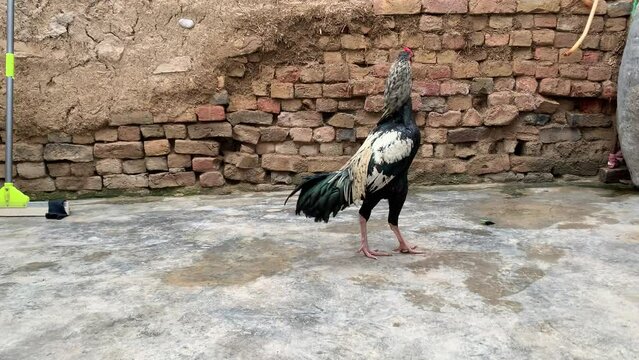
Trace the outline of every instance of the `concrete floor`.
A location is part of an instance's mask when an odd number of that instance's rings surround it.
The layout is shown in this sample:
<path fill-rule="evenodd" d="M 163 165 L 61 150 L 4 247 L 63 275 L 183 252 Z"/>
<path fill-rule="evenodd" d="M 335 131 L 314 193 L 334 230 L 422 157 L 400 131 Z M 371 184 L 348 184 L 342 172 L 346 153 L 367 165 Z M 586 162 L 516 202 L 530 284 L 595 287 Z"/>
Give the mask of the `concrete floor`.
<path fill-rule="evenodd" d="M 293 206 L 282 206 L 285 193 L 74 201 L 73 216 L 61 221 L 0 218 L 0 359 L 223 359 L 447 359 L 478 358 L 503 359 L 638 359 L 639 355 L 639 195 L 589 187 L 476 187 L 413 188 L 400 220 L 405 236 L 427 252 L 420 256 L 399 255 L 375 261 L 354 253 L 358 245 L 357 208 L 350 208 L 326 225 L 293 215 Z M 386 224 L 386 204 L 375 210 L 369 227 L 372 247 L 390 251 L 397 243 Z M 483 218 L 496 222 L 493 226 L 482 225 Z"/>

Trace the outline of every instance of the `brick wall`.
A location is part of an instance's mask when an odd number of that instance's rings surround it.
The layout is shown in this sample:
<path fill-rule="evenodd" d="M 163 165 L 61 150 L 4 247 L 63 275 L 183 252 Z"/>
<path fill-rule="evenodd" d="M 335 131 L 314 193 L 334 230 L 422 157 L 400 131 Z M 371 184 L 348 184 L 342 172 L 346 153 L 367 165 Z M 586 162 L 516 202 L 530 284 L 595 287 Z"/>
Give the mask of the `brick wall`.
<path fill-rule="evenodd" d="M 406 1 L 374 0 L 375 17 L 371 24 L 345 26 L 343 34 L 316 36 L 315 62 L 297 63 L 293 57 L 284 66 L 268 60 L 266 54 L 257 53 L 229 60 L 227 75 L 219 79 L 218 90 L 209 101 L 177 117 L 143 111 L 115 114 L 106 127 L 92 134 L 52 134 L 44 138 L 21 139 L 15 146 L 17 185 L 29 192 L 182 187 L 219 187 L 231 183 L 291 183 L 305 173 L 337 170 L 354 152 L 378 119 L 385 77 L 402 44 L 414 48 L 413 105 L 424 142 L 410 172 L 414 182 L 450 181 L 450 176 L 467 181 L 551 181 L 560 175 L 594 176 L 613 144 L 615 82 L 631 1 L 602 1 L 582 49 L 567 57 L 562 54 L 577 40 L 590 11 L 577 2 L 566 0 L 416 0 Z M 5 161 L 2 147 L 0 161 Z"/>

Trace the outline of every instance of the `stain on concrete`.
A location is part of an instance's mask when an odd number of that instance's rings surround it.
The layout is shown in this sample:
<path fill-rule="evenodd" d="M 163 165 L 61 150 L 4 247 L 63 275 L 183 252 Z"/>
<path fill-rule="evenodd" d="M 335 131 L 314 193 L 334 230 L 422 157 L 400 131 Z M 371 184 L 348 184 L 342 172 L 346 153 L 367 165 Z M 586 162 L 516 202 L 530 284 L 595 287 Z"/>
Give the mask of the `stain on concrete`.
<path fill-rule="evenodd" d="M 565 250 L 546 244 L 535 244 L 524 248 L 524 250 L 528 259 L 540 260 L 549 263 L 557 263 L 565 254 Z"/>
<path fill-rule="evenodd" d="M 83 260 L 89 262 L 99 262 L 105 259 L 111 255 L 113 253 L 110 251 L 99 251 L 88 254 L 82 257 Z"/>
<path fill-rule="evenodd" d="M 417 307 L 424 310 L 436 312 L 442 312 L 442 308 L 449 306 L 455 308 L 459 308 L 458 304 L 451 303 L 445 299 L 438 295 L 430 294 L 420 290 L 405 290 L 404 293 L 404 297 L 410 302 Z"/>
<path fill-rule="evenodd" d="M 59 266 L 57 262 L 32 262 L 25 264 L 14 269 L 4 274 L 8 275 L 16 273 L 25 273 L 36 272 L 45 269 L 55 269 Z"/>
<path fill-rule="evenodd" d="M 207 286 L 211 287 L 222 286 L 243 285 L 251 282 L 261 277 L 270 277 L 290 269 L 293 263 L 302 258 L 317 256 L 312 250 L 305 251 L 298 247 L 283 245 L 272 241 L 260 239 L 240 239 L 236 241 L 229 241 L 224 245 L 209 249 L 197 260 L 189 266 L 172 270 L 162 275 L 163 281 L 170 285 L 186 287 L 199 286 Z"/>
<path fill-rule="evenodd" d="M 413 272 L 427 272 L 438 267 L 448 267 L 464 271 L 467 277 L 463 282 L 470 291 L 482 297 L 487 304 L 505 306 L 514 311 L 521 311 L 521 307 L 518 303 L 501 299 L 520 292 L 544 276 L 544 271 L 535 267 L 522 267 L 512 270 L 504 265 L 503 261 L 496 253 L 450 252 L 427 254 L 427 259 L 407 264 Z"/>
<path fill-rule="evenodd" d="M 392 283 L 385 277 L 380 275 L 370 274 L 360 274 L 360 275 L 349 278 L 353 283 L 357 285 L 362 286 L 373 289 L 381 289 Z"/>
<path fill-rule="evenodd" d="M 425 227 L 420 227 L 417 232 L 425 234 L 430 234 L 444 232 L 452 232 L 463 233 L 471 235 L 480 236 L 489 236 L 493 233 L 489 230 L 477 228 L 462 227 L 446 226 L 427 226 Z"/>

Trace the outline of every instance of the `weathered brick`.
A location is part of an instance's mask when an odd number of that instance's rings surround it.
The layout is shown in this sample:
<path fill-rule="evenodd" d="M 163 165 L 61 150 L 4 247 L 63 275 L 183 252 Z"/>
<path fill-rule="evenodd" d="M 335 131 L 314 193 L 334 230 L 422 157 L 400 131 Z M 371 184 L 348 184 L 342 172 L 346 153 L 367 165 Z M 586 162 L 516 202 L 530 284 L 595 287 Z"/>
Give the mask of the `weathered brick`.
<path fill-rule="evenodd" d="M 456 50 L 463 49 L 466 45 L 466 41 L 463 35 L 459 34 L 446 33 L 442 37 L 442 47 L 445 49 L 449 49 Z"/>
<path fill-rule="evenodd" d="M 98 142 L 110 142 L 117 141 L 118 137 L 118 130 L 115 128 L 105 128 L 103 129 L 97 130 L 94 135 L 95 137 L 95 141 Z"/>
<path fill-rule="evenodd" d="M 464 128 L 449 130 L 448 132 L 447 141 L 450 143 L 457 143 L 476 142 L 482 139 L 487 133 L 487 129 L 482 127 L 477 127 L 473 128 Z"/>
<path fill-rule="evenodd" d="M 513 105 L 498 105 L 489 107 L 484 115 L 484 124 L 490 126 L 504 126 L 509 124 L 515 119 L 516 119 L 519 113 L 517 107 Z"/>
<path fill-rule="evenodd" d="M 499 77 L 501 78 L 496 78 L 494 84 L 494 90 L 497 91 L 509 91 L 514 89 L 515 85 L 515 79 L 511 77 Z"/>
<path fill-rule="evenodd" d="M 536 73 L 537 68 L 537 64 L 533 61 L 525 60 L 515 60 L 513 63 L 513 71 L 514 75 L 525 75 L 534 76 Z"/>
<path fill-rule="evenodd" d="M 300 81 L 303 83 L 316 83 L 324 81 L 324 76 L 323 69 L 318 64 L 301 69 L 300 76 Z"/>
<path fill-rule="evenodd" d="M 312 141 L 313 133 L 312 129 L 308 128 L 291 128 L 289 134 L 292 140 L 296 142 L 310 142 Z"/>
<path fill-rule="evenodd" d="M 275 70 L 275 79 L 281 82 L 286 83 L 294 83 L 298 81 L 300 77 L 301 71 L 298 67 L 294 66 L 283 66 L 285 67 L 280 67 Z"/>
<path fill-rule="evenodd" d="M 476 110 L 474 109 L 469 109 L 464 115 L 462 119 L 462 126 L 481 126 L 483 122 L 481 114 Z"/>
<path fill-rule="evenodd" d="M 528 30 L 515 30 L 510 35 L 510 43 L 509 41 L 510 46 L 527 47 L 532 46 L 532 32 Z"/>
<path fill-rule="evenodd" d="M 567 141 L 572 142 L 577 141 L 581 138 L 581 134 L 579 130 L 573 128 L 555 127 L 549 128 L 541 129 L 539 135 L 539 139 L 543 144 L 560 142 Z"/>
<path fill-rule="evenodd" d="M 541 80 L 540 84 L 540 88 L 539 92 L 544 95 L 565 96 L 570 95 L 571 85 L 571 81 L 569 80 L 554 78 L 546 78 Z"/>
<path fill-rule="evenodd" d="M 270 89 L 272 98 L 283 99 L 290 99 L 294 98 L 294 85 L 291 83 L 285 83 L 275 82 L 271 84 Z"/>
<path fill-rule="evenodd" d="M 557 64 L 555 64 L 547 62 L 539 62 L 536 69 L 535 76 L 535 77 L 540 79 L 547 78 L 553 78 L 558 76 L 558 74 L 559 68 Z"/>
<path fill-rule="evenodd" d="M 72 141 L 72 136 L 65 133 L 52 133 L 47 135 L 47 142 L 52 143 L 71 143 Z"/>
<path fill-rule="evenodd" d="M 449 97 L 447 102 L 449 110 L 467 110 L 471 108 L 472 108 L 472 96 L 453 96 Z"/>
<path fill-rule="evenodd" d="M 199 178 L 200 184 L 203 187 L 220 187 L 224 185 L 225 181 L 224 177 L 221 172 L 217 171 L 212 171 L 201 174 Z"/>
<path fill-rule="evenodd" d="M 422 102 L 421 111 L 429 112 L 434 111 L 440 113 L 447 112 L 448 108 L 445 98 L 441 97 L 423 97 Z"/>
<path fill-rule="evenodd" d="M 130 112 L 120 113 L 116 114 L 112 114 L 109 120 L 109 125 L 113 126 L 130 125 L 138 125 L 153 124 L 153 116 L 150 112 L 146 111 L 132 111 Z"/>
<path fill-rule="evenodd" d="M 255 154 L 249 154 L 238 152 L 229 152 L 225 154 L 224 161 L 237 167 L 242 169 L 246 169 L 259 167 L 259 156 Z"/>
<path fill-rule="evenodd" d="M 498 91 L 500 92 L 495 92 L 489 95 L 487 101 L 489 106 L 503 105 L 512 104 L 513 100 L 513 96 L 512 92 L 508 91 Z"/>
<path fill-rule="evenodd" d="M 44 148 L 44 159 L 48 161 L 61 161 L 65 160 L 75 162 L 86 162 L 93 161 L 93 150 L 92 146 L 71 144 L 55 143 L 49 143 Z M 22 161 L 20 156 L 16 156 L 16 161 Z M 18 146 L 16 146 L 16 154 L 20 153 L 19 152 Z"/>
<path fill-rule="evenodd" d="M 27 179 L 32 179 L 44 177 L 47 175 L 45 165 L 43 162 L 22 162 L 17 164 L 17 174 L 21 177 Z M 2 164 L 3 166 L 6 164 Z"/>
<path fill-rule="evenodd" d="M 540 157 L 520 156 L 510 156 L 511 170 L 513 171 L 522 173 L 537 172 L 550 172 L 553 166 L 553 162 L 549 159 Z"/>
<path fill-rule="evenodd" d="M 102 189 L 102 178 L 98 176 L 93 176 L 89 177 L 59 177 L 55 179 L 55 185 L 58 190 L 70 191 L 87 190 L 92 190 L 97 191 Z"/>
<path fill-rule="evenodd" d="M 242 124 L 269 125 L 271 125 L 273 121 L 273 115 L 269 113 L 261 111 L 251 111 L 245 110 L 232 113 L 228 114 L 228 122 L 233 125 Z M 229 133 L 224 131 L 229 127 L 219 127 L 220 132 L 225 133 Z M 189 129 L 193 126 L 199 126 L 197 125 L 190 125 Z M 225 135 L 217 135 L 220 136 L 227 136 Z"/>
<path fill-rule="evenodd" d="M 141 138 L 140 128 L 136 126 L 121 126 L 117 128 L 118 136 L 118 140 L 123 141 L 139 141 Z"/>
<path fill-rule="evenodd" d="M 447 14 L 458 13 L 462 14 L 468 12 L 468 0 L 422 0 L 423 6 L 422 12 L 426 13 L 441 14 Z"/>
<path fill-rule="evenodd" d="M 266 154 L 262 156 L 262 166 L 264 169 L 278 171 L 304 172 L 307 168 L 307 164 L 303 157 L 292 155 L 284 155 L 270 154 Z"/>
<path fill-rule="evenodd" d="M 331 99 L 322 98 L 316 100 L 316 110 L 319 112 L 336 112 L 338 108 L 338 104 L 337 100 Z"/>
<path fill-rule="evenodd" d="M 600 96 L 602 92 L 602 88 L 601 84 L 597 82 L 585 81 L 580 81 L 576 80 L 572 82 L 571 87 L 570 96 L 575 97 L 596 97 Z"/>
<path fill-rule="evenodd" d="M 195 173 L 193 172 L 175 172 L 177 173 L 163 172 L 165 173 L 150 174 L 148 178 L 149 188 L 166 188 L 173 187 L 190 186 L 194 186 L 196 182 Z"/>
<path fill-rule="evenodd" d="M 340 42 L 343 49 L 355 50 L 360 49 L 365 49 L 369 47 L 368 39 L 363 35 L 357 34 L 345 34 L 340 36 Z"/>
<path fill-rule="evenodd" d="M 213 171 L 218 171 L 220 168 L 222 163 L 220 159 L 211 157 L 194 157 L 192 161 L 192 165 L 193 171 L 200 173 L 208 172 Z"/>
<path fill-rule="evenodd" d="M 343 155 L 343 144 L 341 143 L 321 143 L 320 146 L 320 154 L 326 155 L 329 156 L 339 156 Z"/>
<path fill-rule="evenodd" d="M 187 134 L 187 130 L 185 125 L 180 124 L 176 124 L 174 125 L 164 125 L 164 129 L 165 137 L 168 139 L 182 139 L 186 138 Z"/>
<path fill-rule="evenodd" d="M 508 29 L 512 27 L 513 25 L 513 16 L 508 16 L 494 15 L 489 17 L 489 25 L 491 28 L 498 29 Z"/>
<path fill-rule="evenodd" d="M 337 83 L 335 84 L 322 84 L 322 91 L 324 97 L 331 98 L 350 98 L 351 86 L 347 83 Z"/>
<path fill-rule="evenodd" d="M 322 84 L 295 84 L 295 98 L 322 98 Z"/>
<path fill-rule="evenodd" d="M 519 111 L 532 111 L 536 109 L 536 98 L 533 94 L 527 93 L 515 93 L 514 96 L 513 102 Z"/>
<path fill-rule="evenodd" d="M 583 65 L 573 64 L 564 64 L 559 67 L 559 70 L 561 77 L 572 79 L 586 79 L 588 72 L 587 67 Z"/>
<path fill-rule="evenodd" d="M 251 84 L 251 88 L 252 90 L 254 95 L 259 96 L 269 96 L 268 82 L 262 81 L 256 80 L 258 81 L 253 81 Z M 226 102 L 228 105 L 228 96 Z M 218 104 L 218 102 L 213 102 L 214 104 Z"/>
<path fill-rule="evenodd" d="M 486 155 L 478 155 L 476 156 L 468 162 L 467 172 L 471 175 L 481 175 L 494 173 L 498 173 L 510 170 L 510 160 L 508 154 L 490 154 Z"/>
<path fill-rule="evenodd" d="M 261 134 L 259 140 L 263 142 L 277 142 L 284 141 L 288 135 L 289 131 L 289 128 L 271 127 L 268 127 L 259 129 Z"/>
<path fill-rule="evenodd" d="M 275 151 L 277 154 L 294 155 L 298 154 L 298 148 L 297 144 L 291 141 L 284 141 L 286 142 L 276 143 L 275 146 Z"/>
<path fill-rule="evenodd" d="M 277 125 L 283 127 L 317 127 L 322 126 L 323 122 L 321 113 L 312 111 L 302 111 L 293 113 L 287 112 L 283 112 L 278 116 Z"/>
<path fill-rule="evenodd" d="M 208 123 L 189 125 L 188 130 L 189 137 L 192 139 L 199 139 L 221 137 L 227 137 L 227 138 L 232 136 L 232 126 L 227 122 L 221 122 L 219 123 Z"/>
<path fill-rule="evenodd" d="M 124 160 L 122 163 L 122 172 L 126 174 L 136 174 L 145 173 L 146 171 L 145 160 L 143 159 L 138 159 L 134 160 Z"/>
<path fill-rule="evenodd" d="M 533 77 L 525 76 L 520 77 L 516 78 L 516 84 L 515 89 L 522 92 L 529 93 L 535 93 L 537 90 L 538 84 L 537 80 Z"/>
<path fill-rule="evenodd" d="M 175 152 L 179 154 L 189 154 L 211 156 L 215 156 L 219 154 L 219 143 L 215 141 L 204 141 L 182 140 L 175 140 Z"/>
<path fill-rule="evenodd" d="M 77 135 L 73 135 L 73 143 L 76 144 L 87 145 L 91 145 L 95 142 L 93 134 L 75 134 Z"/>
<path fill-rule="evenodd" d="M 198 121 L 223 121 L 226 117 L 225 110 L 223 106 L 215 105 L 203 105 L 198 107 L 197 107 L 195 111 Z M 234 98 L 236 103 L 239 99 L 235 97 L 230 99 L 232 104 Z M 252 98 L 253 103 L 255 98 L 253 96 Z"/>
<path fill-rule="evenodd" d="M 148 171 L 168 171 L 168 167 L 167 158 L 165 157 L 149 157 L 145 158 L 145 166 Z"/>
<path fill-rule="evenodd" d="M 71 175 L 81 177 L 91 176 L 95 174 L 96 168 L 94 162 L 89 162 L 91 163 L 74 163 L 70 164 L 70 167 Z"/>
<path fill-rule="evenodd" d="M 427 120 L 428 127 L 455 127 L 460 125 L 462 116 L 460 111 L 448 111 L 447 113 L 441 114 L 433 112 L 429 113 Z"/>
<path fill-rule="evenodd" d="M 492 78 L 483 78 L 477 77 L 473 79 L 473 80 L 470 86 L 470 93 L 476 95 L 486 95 L 492 93 L 494 89 L 494 82 Z"/>
<path fill-rule="evenodd" d="M 456 79 L 469 78 L 475 78 L 480 76 L 480 70 L 479 63 L 475 61 L 457 61 L 452 64 L 452 77 Z"/>
<path fill-rule="evenodd" d="M 611 68 L 607 66 L 593 66 L 588 69 L 587 78 L 591 81 L 601 81 L 608 80 L 611 78 L 612 72 Z"/>
<path fill-rule="evenodd" d="M 335 138 L 335 130 L 336 129 L 331 126 L 322 126 L 324 127 L 320 127 L 313 130 L 313 140 L 317 142 L 324 143 L 330 142 L 334 140 Z"/>
<path fill-rule="evenodd" d="M 190 168 L 192 165 L 191 156 L 187 154 L 180 154 L 170 153 L 167 158 L 167 164 L 169 169 L 176 169 L 183 168 L 181 169 Z"/>
<path fill-rule="evenodd" d="M 328 124 L 334 127 L 343 128 L 353 128 L 355 123 L 355 116 L 350 114 L 342 113 L 337 113 L 329 119 Z"/>
<path fill-rule="evenodd" d="M 511 34 L 498 34 L 486 33 L 485 36 L 485 40 L 484 42 L 486 46 L 491 47 L 499 47 L 507 45 L 509 43 L 510 35 Z"/>
<path fill-rule="evenodd" d="M 602 82 L 602 93 L 601 97 L 605 99 L 611 99 L 615 97 L 616 97 L 617 92 L 616 83 L 613 82 L 609 80 L 605 80 L 607 81 Z"/>
<path fill-rule="evenodd" d="M 258 144 L 261 135 L 260 129 L 256 127 L 245 125 L 237 125 L 233 127 L 232 134 L 233 139 L 242 142 L 252 144 Z"/>
<path fill-rule="evenodd" d="M 68 163 L 50 163 L 46 165 L 48 170 L 49 175 L 54 177 L 69 176 L 71 172 L 70 171 L 70 164 Z M 3 165 L 0 169 L 4 167 L 4 164 L 1 165 Z M 0 176 L 1 179 L 4 176 Z"/>
<path fill-rule="evenodd" d="M 512 66 L 509 62 L 503 61 L 485 60 L 487 61 L 482 62 L 480 66 L 481 72 L 483 76 L 494 77 L 501 77 L 508 76 L 512 75 L 513 71 Z"/>
<path fill-rule="evenodd" d="M 273 113 L 278 114 L 281 110 L 281 106 L 279 101 L 270 98 L 262 97 L 257 100 L 257 109 L 260 111 L 268 113 Z"/>
<path fill-rule="evenodd" d="M 123 189 L 144 188 L 148 187 L 148 175 L 144 174 L 134 175 L 123 175 L 119 174 L 117 175 L 107 175 L 103 177 L 103 183 L 105 188 L 110 189 Z"/>
<path fill-rule="evenodd" d="M 164 130 L 162 126 L 158 125 L 144 125 L 139 128 L 142 134 L 142 135 L 145 139 L 150 138 L 160 138 L 164 137 Z"/>
<path fill-rule="evenodd" d="M 603 114 L 586 114 L 570 112 L 566 112 L 566 120 L 569 126 L 574 127 L 609 127 L 612 125 L 612 121 L 611 117 Z"/>
<path fill-rule="evenodd" d="M 338 102 L 338 110 L 341 111 L 350 111 L 359 110 L 364 108 L 365 100 L 363 99 L 353 99 L 349 100 L 342 100 Z"/>
<path fill-rule="evenodd" d="M 470 90 L 470 84 L 463 82 L 459 81 L 449 80 L 450 81 L 445 81 L 440 84 L 440 94 L 444 96 L 457 95 L 465 95 L 469 94 Z"/>
<path fill-rule="evenodd" d="M 396 15 L 415 14 L 420 12 L 421 8 L 421 0 L 408 0 L 404 1 L 392 0 L 373 0 L 373 10 L 376 15 Z"/>
<path fill-rule="evenodd" d="M 605 31 L 608 32 L 621 32 L 625 30 L 627 25 L 627 19 L 625 18 L 610 18 L 605 21 Z"/>
<path fill-rule="evenodd" d="M 560 52 L 559 59 L 559 63 L 579 63 L 582 59 L 583 55 L 583 51 L 579 49 L 577 49 L 572 53 L 570 55 L 566 55 L 568 50 L 569 49 L 561 49 Z"/>
<path fill-rule="evenodd" d="M 507 13 L 515 13 L 517 9 L 517 0 L 469 0 L 469 12 L 472 14 L 484 14 Z"/>
<path fill-rule="evenodd" d="M 365 111 L 374 112 L 380 112 L 383 110 L 384 104 L 384 99 L 382 95 L 372 95 L 374 96 L 369 96 L 367 97 L 365 102 L 364 109 Z"/>
<path fill-rule="evenodd" d="M 559 12 L 560 8 L 560 0 L 519 0 L 517 6 L 517 11 L 525 13 L 555 13 Z"/>
<path fill-rule="evenodd" d="M 534 26 L 541 28 L 555 28 L 557 24 L 557 16 L 555 15 L 547 14 L 543 14 L 541 15 L 534 15 Z"/>
<path fill-rule="evenodd" d="M 164 139 L 160 140 L 153 140 L 144 142 L 144 151 L 147 156 L 159 156 L 166 155 L 170 153 L 170 144 L 168 140 Z"/>

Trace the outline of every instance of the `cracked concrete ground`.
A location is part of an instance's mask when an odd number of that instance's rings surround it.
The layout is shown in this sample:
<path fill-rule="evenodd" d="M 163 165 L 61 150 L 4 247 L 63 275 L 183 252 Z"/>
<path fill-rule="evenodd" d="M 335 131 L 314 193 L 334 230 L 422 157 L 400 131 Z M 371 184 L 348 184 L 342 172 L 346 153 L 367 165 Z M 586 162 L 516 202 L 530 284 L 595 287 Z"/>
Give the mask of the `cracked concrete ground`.
<path fill-rule="evenodd" d="M 60 222 L 37 219 L 0 219 L 0 359 L 219 359 L 223 358 L 268 359 L 418 359 L 480 358 L 501 359 L 529 358 L 639 359 L 639 196 L 591 187 L 475 187 L 413 188 L 399 222 L 407 238 L 427 252 L 422 256 L 395 255 L 375 262 L 355 253 L 358 243 L 357 208 L 350 208 L 326 225 L 293 215 L 293 206 L 282 206 L 285 192 L 175 198 L 147 198 L 74 201 L 72 216 Z M 389 251 L 396 243 L 385 222 L 386 206 L 377 208 L 370 224 L 371 246 Z M 493 226 L 482 225 L 484 218 L 496 222 Z"/>

